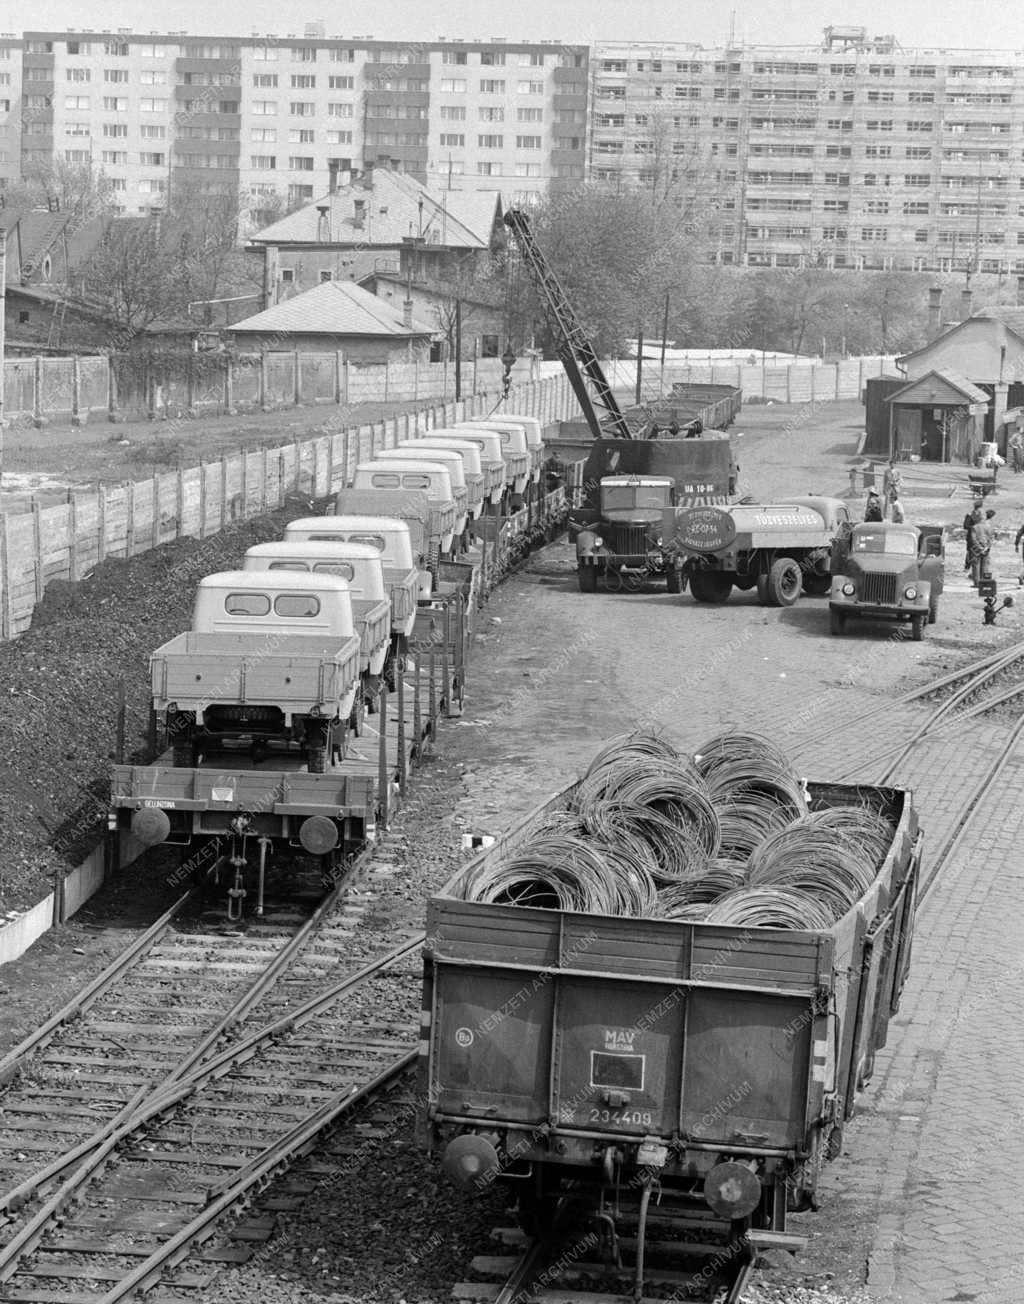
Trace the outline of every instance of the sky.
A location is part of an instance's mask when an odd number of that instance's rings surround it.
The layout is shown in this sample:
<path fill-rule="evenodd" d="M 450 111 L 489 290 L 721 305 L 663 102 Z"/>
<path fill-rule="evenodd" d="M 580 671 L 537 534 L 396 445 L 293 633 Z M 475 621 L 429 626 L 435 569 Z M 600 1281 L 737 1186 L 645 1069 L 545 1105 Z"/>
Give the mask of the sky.
<path fill-rule="evenodd" d="M 131 0 L 0 0 L 0 32 L 19 33 L 28 26 L 35 30 L 130 27 L 136 34 L 183 30 L 198 34 L 248 35 L 254 32 L 302 36 L 305 22 L 323 19 L 328 36 L 434 40 L 442 36 L 451 39 L 553 40 L 585 44 L 607 40 L 691 42 L 711 47 L 725 44 L 731 36 L 751 44 L 817 46 L 826 25 L 867 27 L 869 36 L 892 34 L 903 47 L 1024 49 L 1024 6 L 1007 3 L 982 6 L 977 0 L 871 0 L 830 8 L 815 0 L 790 0 L 776 4 L 743 0 L 721 4 L 706 0 L 568 0 L 515 0 L 498 5 L 491 0 L 378 0 L 371 5 L 339 5 L 320 0 L 244 0 L 225 0 L 212 6 L 207 0 L 161 0 L 160 6 Z"/>

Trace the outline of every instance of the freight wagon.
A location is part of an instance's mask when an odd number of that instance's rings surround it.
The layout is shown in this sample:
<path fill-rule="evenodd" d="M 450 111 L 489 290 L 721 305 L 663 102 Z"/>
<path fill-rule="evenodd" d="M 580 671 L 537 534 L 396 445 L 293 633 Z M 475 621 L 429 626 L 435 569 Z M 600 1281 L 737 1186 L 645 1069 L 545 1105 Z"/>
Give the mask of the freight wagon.
<path fill-rule="evenodd" d="M 810 808 L 864 807 L 885 817 L 892 839 L 868 891 L 830 928 L 789 929 L 590 914 L 460 899 L 465 877 L 527 845 L 533 831 L 571 804 L 577 784 L 560 793 L 473 861 L 429 903 L 426 929 L 421 1072 L 421 1138 L 458 1184 L 482 1192 L 499 1179 L 517 1193 L 524 1228 L 542 1232 L 560 1195 L 570 1189 L 605 1222 L 629 1211 L 639 1243 L 637 1273 L 641 1275 L 647 1201 L 657 1191 L 660 1217 L 673 1210 L 687 1242 L 753 1260 L 761 1247 L 800 1248 L 786 1228 L 787 1210 L 814 1208 L 821 1164 L 839 1152 L 843 1130 L 898 1006 L 910 956 L 920 838 L 909 794 L 894 788 L 809 784 Z"/>

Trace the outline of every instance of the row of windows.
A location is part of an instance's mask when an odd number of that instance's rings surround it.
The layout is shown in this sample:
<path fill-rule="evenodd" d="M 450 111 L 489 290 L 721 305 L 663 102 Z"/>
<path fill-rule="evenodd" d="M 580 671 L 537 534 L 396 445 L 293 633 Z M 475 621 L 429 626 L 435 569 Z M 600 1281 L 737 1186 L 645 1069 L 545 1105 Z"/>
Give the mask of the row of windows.
<path fill-rule="evenodd" d="M 481 51 L 479 57 L 480 66 L 506 66 L 507 61 L 506 52 Z M 516 57 L 515 61 L 520 66 L 544 67 L 544 54 L 537 52 L 522 52 Z M 442 63 L 453 65 L 466 65 L 468 61 L 468 52 L 457 50 L 444 50 L 442 54 Z"/>
<path fill-rule="evenodd" d="M 544 118 L 544 109 L 537 107 L 521 107 L 516 110 L 515 120 L 520 123 L 542 123 Z M 463 122 L 467 120 L 467 110 L 465 106 L 455 105 L 441 105 L 440 115 L 442 120 Z M 505 109 L 501 107 L 485 107 L 478 108 L 477 115 L 481 121 L 500 122 L 505 121 Z M 585 114 L 581 113 L 578 118 L 574 115 L 568 117 L 564 114 L 556 115 L 556 122 L 585 121 Z M 379 113 L 375 107 L 374 114 Z"/>
<path fill-rule="evenodd" d="M 543 137 L 536 135 L 517 135 L 515 139 L 515 148 L 520 149 L 541 150 L 543 142 Z M 478 148 L 504 148 L 504 136 L 500 134 L 482 134 L 477 137 Z M 466 138 L 463 133 L 442 133 L 440 137 L 440 144 L 444 147 L 464 147 Z"/>
<path fill-rule="evenodd" d="M 292 74 L 289 79 L 291 88 L 296 89 L 315 89 L 317 84 L 317 78 L 315 74 Z M 327 89 L 355 89 L 355 78 L 351 75 L 328 75 L 327 80 Z M 277 73 L 254 73 L 252 77 L 252 85 L 257 88 L 276 88 L 279 84 L 279 79 Z M 201 76 L 206 74 L 197 74 Z"/>
<path fill-rule="evenodd" d="M 480 79 L 479 84 L 479 92 L 483 94 L 508 94 L 508 82 L 500 79 Z M 440 93 L 466 93 L 468 84 L 464 78 L 441 78 L 439 86 Z M 519 94 L 542 95 L 546 89 L 544 81 L 518 81 L 515 86 L 515 92 Z M 424 90 L 429 88 L 424 84 Z"/>

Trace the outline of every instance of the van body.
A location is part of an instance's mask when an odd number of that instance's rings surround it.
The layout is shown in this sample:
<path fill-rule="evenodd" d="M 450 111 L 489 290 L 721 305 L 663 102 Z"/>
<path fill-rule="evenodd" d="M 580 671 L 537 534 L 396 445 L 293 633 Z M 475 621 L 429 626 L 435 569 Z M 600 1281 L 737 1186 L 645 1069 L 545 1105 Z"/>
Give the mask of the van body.
<path fill-rule="evenodd" d="M 465 430 L 489 431 L 498 435 L 502 454 L 512 479 L 512 494 L 523 495 L 532 477 L 532 457 L 524 428 L 516 424 L 493 421 L 459 423 L 457 428 L 460 434 Z"/>
<path fill-rule="evenodd" d="M 515 471 L 513 455 L 504 453 L 500 434 L 495 431 L 467 426 L 441 428 L 445 437 L 451 437 L 472 442 L 480 449 L 482 462 L 492 467 L 491 491 L 488 500 L 495 506 L 500 505 L 504 494 L 514 493 Z"/>
<path fill-rule="evenodd" d="M 516 412 L 500 411 L 492 415 L 488 420 L 497 421 L 506 421 L 520 425 L 525 432 L 531 455 L 534 482 L 538 484 L 545 457 L 543 434 L 543 425 L 539 418 Z"/>
<path fill-rule="evenodd" d="M 354 514 L 301 518 L 288 524 L 284 533 L 284 541 L 339 542 L 362 544 L 374 548 L 380 556 L 385 584 L 391 601 L 392 636 L 406 638 L 411 634 L 415 621 L 417 600 L 422 587 L 421 576 L 426 575 L 428 596 L 430 589 L 430 572 L 421 571 L 413 551 L 411 530 L 408 522 L 400 518 Z"/>
<path fill-rule="evenodd" d="M 456 520 L 456 506 L 453 488 L 447 466 L 430 460 L 390 459 L 383 457 L 356 465 L 351 488 L 355 490 L 417 490 L 425 493 L 430 509 L 430 518 L 427 531 L 429 545 L 435 546 L 442 552 L 450 552 L 454 540 Z"/>
<path fill-rule="evenodd" d="M 378 550 L 363 544 L 349 544 L 342 541 L 328 542 L 311 542 L 292 539 L 255 545 L 247 550 L 243 559 L 243 570 L 277 572 L 294 571 L 309 574 L 338 575 L 347 581 L 354 623 L 361 640 L 361 673 L 365 681 L 382 674 L 391 641 L 391 602 L 384 583 L 383 567 Z"/>
<path fill-rule="evenodd" d="M 469 493 L 465 478 L 464 464 L 460 456 L 452 450 L 431 449 L 427 450 L 399 446 L 381 451 L 375 460 L 393 460 L 429 461 L 437 463 L 447 469 L 451 480 L 453 496 L 456 508 L 455 536 L 460 536 L 465 529 L 469 514 Z"/>
<path fill-rule="evenodd" d="M 431 432 L 422 438 L 403 440 L 399 442 L 396 450 L 419 452 L 421 456 L 433 456 L 435 452 L 446 454 L 455 453 L 462 460 L 462 471 L 466 486 L 468 514 L 470 519 L 478 519 L 482 512 L 485 499 L 485 478 L 482 467 L 481 452 L 478 446 L 467 440 L 458 440 L 435 435 Z"/>

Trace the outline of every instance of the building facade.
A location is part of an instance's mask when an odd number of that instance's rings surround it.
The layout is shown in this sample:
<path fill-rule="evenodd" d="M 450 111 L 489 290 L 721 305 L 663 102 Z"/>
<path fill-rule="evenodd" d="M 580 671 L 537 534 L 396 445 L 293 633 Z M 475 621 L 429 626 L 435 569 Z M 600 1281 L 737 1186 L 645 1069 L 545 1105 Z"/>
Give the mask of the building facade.
<path fill-rule="evenodd" d="M 719 262 L 756 266 L 1024 272 L 1024 56 L 1020 52 L 902 48 L 891 36 L 869 40 L 865 29 L 832 27 L 818 47 L 744 47 L 708 49 L 692 45 L 599 44 L 592 50 L 592 131 L 588 156 L 590 177 L 606 185 L 677 188 L 682 196 L 703 195 L 695 233 L 707 239 L 711 255 Z"/>
<path fill-rule="evenodd" d="M 208 38 L 179 33 L 138 35 L 123 29 L 116 32 L 27 32 L 21 41 L 0 41 L 0 116 L 0 179 L 10 180 L 54 161 L 91 167 L 111 182 L 119 209 L 130 215 L 161 209 L 175 186 L 251 194 L 256 209 L 301 203 L 327 192 L 329 170 L 358 171 L 368 164 L 384 164 L 448 189 L 492 189 L 528 202 L 550 188 L 584 180 L 588 87 L 588 49 L 553 43 L 469 42 L 401 43 L 333 38 L 312 31 L 302 38 L 267 36 Z"/>

